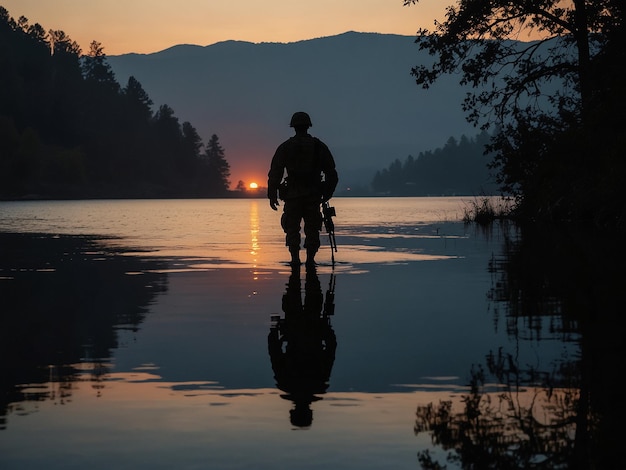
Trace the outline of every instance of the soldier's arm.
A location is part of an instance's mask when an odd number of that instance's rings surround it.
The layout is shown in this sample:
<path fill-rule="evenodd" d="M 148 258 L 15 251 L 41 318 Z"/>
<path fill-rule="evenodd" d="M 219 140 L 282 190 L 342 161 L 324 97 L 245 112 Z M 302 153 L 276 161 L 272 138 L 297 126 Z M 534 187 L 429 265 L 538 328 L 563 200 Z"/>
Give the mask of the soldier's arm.
<path fill-rule="evenodd" d="M 277 211 L 278 201 L 278 188 L 284 174 L 283 149 L 282 151 L 282 144 L 276 151 L 272 159 L 270 169 L 268 173 L 268 184 L 267 195 L 272 209 Z"/>
<path fill-rule="evenodd" d="M 325 181 L 324 196 L 324 200 L 327 200 L 331 198 L 335 190 L 338 183 L 338 174 L 336 170 L 335 160 L 330 150 L 327 145 L 320 141 L 320 151 L 321 165 Z"/>

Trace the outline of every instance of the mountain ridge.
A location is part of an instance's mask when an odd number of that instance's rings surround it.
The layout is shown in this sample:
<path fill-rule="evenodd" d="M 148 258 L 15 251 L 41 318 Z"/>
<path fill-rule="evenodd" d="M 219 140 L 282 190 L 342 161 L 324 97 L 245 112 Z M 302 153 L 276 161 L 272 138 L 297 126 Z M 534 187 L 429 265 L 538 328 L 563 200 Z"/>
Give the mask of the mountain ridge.
<path fill-rule="evenodd" d="M 257 181 L 263 183 L 275 148 L 292 134 L 287 124 L 294 111 L 308 111 L 313 121 L 312 133 L 326 142 L 334 153 L 340 175 L 340 187 L 367 185 L 376 171 L 385 167 L 392 161 L 442 146 L 450 136 L 473 135 L 478 132 L 465 121 L 460 105 L 466 93 L 453 77 L 446 77 L 428 91 L 418 88 L 410 74 L 411 67 L 432 59 L 415 45 L 414 37 L 379 33 L 362 33 L 350 31 L 336 35 L 287 43 L 263 42 L 259 43 L 231 40 L 204 46 L 182 44 L 151 54 L 127 54 L 107 57 L 119 82 L 124 85 L 130 75 L 138 79 L 157 107 L 163 104 L 171 106 L 181 121 L 190 121 L 206 143 L 211 134 L 218 134 L 231 167 L 231 183 Z"/>

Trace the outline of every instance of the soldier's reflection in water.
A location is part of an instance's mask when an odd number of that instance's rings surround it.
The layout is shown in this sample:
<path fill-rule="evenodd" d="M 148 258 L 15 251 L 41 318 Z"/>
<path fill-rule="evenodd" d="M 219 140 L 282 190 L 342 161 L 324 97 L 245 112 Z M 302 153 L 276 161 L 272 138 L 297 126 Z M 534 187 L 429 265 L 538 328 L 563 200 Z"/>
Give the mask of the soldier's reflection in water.
<path fill-rule="evenodd" d="M 323 398 L 318 396 L 327 392 L 337 344 L 336 337 L 331 325 L 330 318 L 334 313 L 334 277 L 332 273 L 325 301 L 320 282 L 315 267 L 307 267 L 304 291 L 304 302 L 302 298 L 300 266 L 295 266 L 292 270 L 282 301 L 284 319 L 277 315 L 272 315 L 272 324 L 268 338 L 268 347 L 277 387 L 285 393 L 281 397 L 292 401 L 295 405 L 290 412 L 290 420 L 293 425 L 302 428 L 312 425 L 313 414 L 310 404 Z"/>

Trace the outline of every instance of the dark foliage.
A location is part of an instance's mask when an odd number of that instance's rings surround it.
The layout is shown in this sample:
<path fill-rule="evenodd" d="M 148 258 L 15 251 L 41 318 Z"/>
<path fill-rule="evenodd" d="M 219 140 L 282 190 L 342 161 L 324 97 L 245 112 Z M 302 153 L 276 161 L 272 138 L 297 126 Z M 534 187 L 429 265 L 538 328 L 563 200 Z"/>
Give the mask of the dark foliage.
<path fill-rule="evenodd" d="M 516 195 L 518 215 L 524 219 L 591 223 L 597 226 L 625 228 L 626 208 L 621 193 L 626 171 L 623 158 L 624 136 L 622 126 L 626 104 L 626 85 L 624 7 L 623 1 L 605 0 L 562 2 L 554 0 L 540 0 L 527 2 L 460 0 L 447 9 L 446 20 L 438 24 L 434 35 L 424 29 L 419 31 L 417 41 L 421 50 L 426 50 L 436 58 L 432 63 L 415 67 L 413 73 L 418 84 L 426 89 L 444 74 L 459 73 L 461 84 L 473 86 L 476 91 L 468 96 L 464 104 L 470 121 L 485 128 L 497 124 L 499 130 L 489 148 L 495 156 L 491 166 L 499 172 L 499 182 L 505 191 Z M 541 39 L 528 42 L 518 41 L 528 31 Z M 405 0 L 405 6 L 419 1 Z"/>
<path fill-rule="evenodd" d="M 62 31 L 46 31 L 39 24 L 31 25 L 24 16 L 15 21 L 4 8 L 0 6 L 0 198 L 36 197 L 45 198 L 155 197 L 189 197 L 224 196 L 228 190 L 229 167 L 222 148 L 220 165 L 213 165 L 203 156 L 201 139 L 193 126 L 186 121 L 181 125 L 170 106 L 162 105 L 154 112 L 153 103 L 139 82 L 131 76 L 124 88 L 117 82 L 100 43 L 92 41 L 89 52 L 83 56 L 79 46 Z"/>

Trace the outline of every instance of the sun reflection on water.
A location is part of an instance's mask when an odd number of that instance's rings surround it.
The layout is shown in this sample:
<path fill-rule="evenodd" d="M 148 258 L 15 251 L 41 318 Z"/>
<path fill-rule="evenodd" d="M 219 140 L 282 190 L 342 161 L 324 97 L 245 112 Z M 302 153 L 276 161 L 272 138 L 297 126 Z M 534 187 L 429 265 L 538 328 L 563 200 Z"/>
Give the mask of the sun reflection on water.
<path fill-rule="evenodd" d="M 253 261 L 256 267 L 257 260 L 258 261 L 257 257 L 260 248 L 259 243 L 258 234 L 259 236 L 259 224 L 258 201 L 252 201 L 250 205 L 250 223 L 251 245 L 251 249 L 250 253 L 253 257 Z"/>

